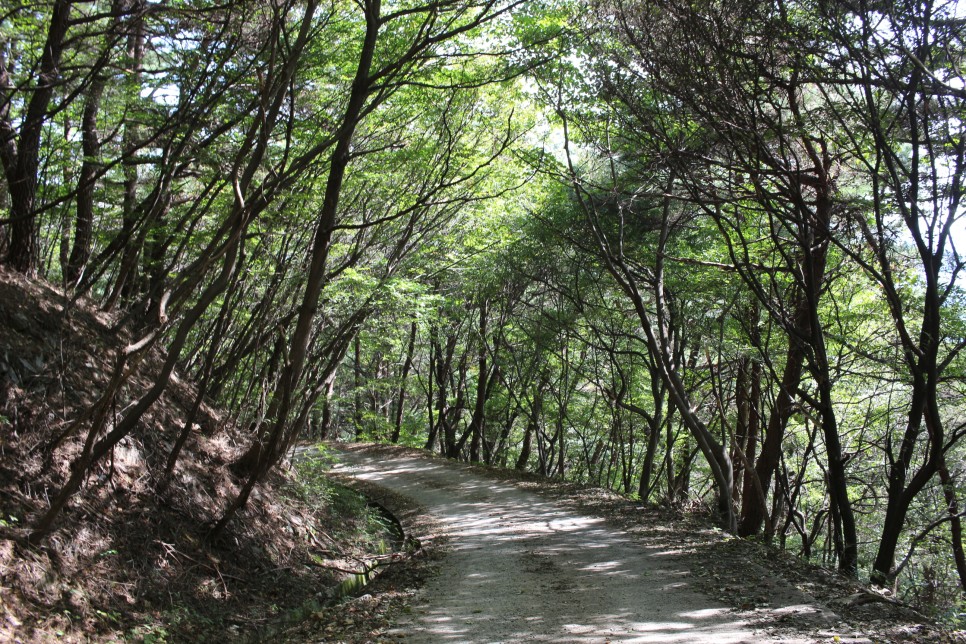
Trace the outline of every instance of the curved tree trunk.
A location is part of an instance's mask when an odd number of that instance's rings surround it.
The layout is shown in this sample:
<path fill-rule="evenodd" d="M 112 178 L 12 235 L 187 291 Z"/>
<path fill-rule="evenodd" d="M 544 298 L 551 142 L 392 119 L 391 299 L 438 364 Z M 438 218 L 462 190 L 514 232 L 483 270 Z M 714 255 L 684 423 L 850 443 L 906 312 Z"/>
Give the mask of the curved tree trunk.
<path fill-rule="evenodd" d="M 351 158 L 351 141 L 361 117 L 370 86 L 370 76 L 380 24 L 380 1 L 374 0 L 365 4 L 366 30 L 353 83 L 332 154 L 323 202 L 316 224 L 305 288 L 290 343 L 289 358 L 273 394 L 267 418 L 271 428 L 265 441 L 257 439 L 248 451 L 258 454 L 254 459 L 243 455 L 241 461 L 254 462 L 247 480 L 238 495 L 229 503 L 220 519 L 213 528 L 211 536 L 215 537 L 224 529 L 239 509 L 245 505 L 256 484 L 280 456 L 279 450 L 301 378 L 325 277 L 331 240 L 335 226 L 345 173 Z M 304 44 L 318 3 L 314 0 L 309 0 L 304 11 L 302 33 L 299 40 Z"/>
<path fill-rule="evenodd" d="M 733 468 L 727 448 L 716 439 L 696 412 L 678 368 L 672 361 L 673 349 L 670 333 L 666 327 L 666 319 L 669 314 L 666 306 L 663 270 L 664 252 L 670 229 L 671 199 L 666 197 L 663 204 L 661 239 L 655 251 L 656 260 L 653 290 L 655 314 L 649 312 L 639 285 L 636 273 L 626 262 L 620 247 L 607 237 L 597 218 L 597 212 L 591 197 L 583 191 L 572 163 L 570 171 L 579 202 L 591 227 L 607 269 L 632 304 L 645 337 L 648 351 L 667 390 L 671 401 L 681 417 L 681 422 L 695 439 L 710 468 L 716 489 L 718 519 L 726 531 L 733 533 L 737 531 L 737 517 L 732 503 L 733 481 Z M 674 181 L 673 173 L 668 179 L 666 194 L 670 194 Z"/>

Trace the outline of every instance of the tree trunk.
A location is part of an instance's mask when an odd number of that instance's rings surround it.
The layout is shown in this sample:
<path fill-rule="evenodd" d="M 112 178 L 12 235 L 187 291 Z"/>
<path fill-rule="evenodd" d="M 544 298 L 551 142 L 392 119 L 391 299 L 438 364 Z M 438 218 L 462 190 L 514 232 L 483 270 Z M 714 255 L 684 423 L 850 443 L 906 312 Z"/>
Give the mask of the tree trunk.
<path fill-rule="evenodd" d="M 444 428 L 444 455 L 448 458 L 456 459 L 460 456 L 465 440 L 459 441 L 456 436 L 457 430 L 465 405 L 466 391 L 467 357 L 465 353 L 461 358 L 458 369 L 458 379 L 455 383 L 451 381 L 456 397 L 453 405 L 447 409 Z M 456 342 L 456 335 L 454 334 L 453 350 L 455 352 Z"/>
<path fill-rule="evenodd" d="M 100 166 L 98 159 L 100 148 L 97 127 L 97 117 L 105 83 L 104 77 L 98 74 L 89 87 L 82 118 L 82 138 L 83 160 L 78 181 L 78 187 L 76 199 L 76 213 L 73 244 L 66 264 L 63 268 L 65 284 L 75 285 L 80 281 L 90 256 L 94 214 L 94 197 L 97 174 Z"/>
<path fill-rule="evenodd" d="M 485 420 L 485 409 L 489 380 L 489 370 L 487 356 L 487 337 L 488 301 L 484 299 L 480 304 L 479 325 L 478 329 L 479 333 L 476 398 L 471 423 L 470 461 L 474 463 L 480 462 Z"/>
<path fill-rule="evenodd" d="M 259 454 L 246 482 L 237 496 L 228 505 L 222 517 L 213 529 L 212 536 L 218 535 L 227 525 L 237 511 L 245 505 L 254 487 L 280 456 L 279 450 L 284 448 L 284 436 L 294 398 L 301 379 L 325 277 L 331 240 L 335 226 L 345 173 L 351 158 L 351 143 L 356 127 L 361 120 L 370 84 L 370 75 L 380 23 L 380 2 L 375 0 L 365 6 L 366 32 L 359 55 L 359 61 L 330 161 L 325 191 L 309 255 L 309 266 L 302 298 L 290 344 L 289 357 L 270 404 L 268 418 L 272 426 L 264 446 L 251 446 Z M 316 0 L 309 0 L 304 9 L 298 41 L 302 47 L 308 39 L 317 6 Z M 293 57 L 287 75 L 293 75 L 297 61 Z"/>
<path fill-rule="evenodd" d="M 809 314 L 810 333 L 808 337 L 810 350 L 809 367 L 819 392 L 818 407 L 821 415 L 829 472 L 829 491 L 837 530 L 841 530 L 841 545 L 837 544 L 840 572 L 853 577 L 857 575 L 858 547 L 856 526 L 848 491 L 848 484 L 832 394 L 831 371 L 819 309 L 819 304 L 826 277 L 828 247 L 831 242 L 832 182 L 829 174 L 832 162 L 824 145 L 820 153 L 807 143 L 806 147 L 815 162 L 816 177 L 814 215 L 810 218 L 807 208 L 801 208 L 803 215 L 802 236 L 804 257 L 802 278 Z"/>
<path fill-rule="evenodd" d="M 955 483 L 950 474 L 944 459 L 939 468 L 940 478 L 950 518 L 951 546 L 961 588 L 966 592 L 966 557 L 963 546 L 963 530 L 955 487 Z"/>
<path fill-rule="evenodd" d="M 641 476 L 638 487 L 638 495 L 642 503 L 648 503 L 654 487 L 651 482 L 654 477 L 654 464 L 661 431 L 662 419 L 662 411 L 663 401 L 659 401 L 660 406 L 656 406 L 654 415 L 648 422 L 649 433 L 641 471 Z"/>
<path fill-rule="evenodd" d="M 10 230 L 7 263 L 21 273 L 32 274 L 36 273 L 38 258 L 38 244 L 36 236 L 36 196 L 41 138 L 50 102 L 58 81 L 60 61 L 65 48 L 66 37 L 70 22 L 71 0 L 55 0 L 51 10 L 47 35 L 41 58 L 35 86 L 29 99 L 18 137 L 10 113 L 10 102 L 15 99 L 8 93 L 12 89 L 6 60 L 0 57 L 0 142 L 0 161 L 3 165 L 10 194 Z"/>
<path fill-rule="evenodd" d="M 748 397 L 748 430 L 745 454 L 748 463 L 755 463 L 760 432 L 762 426 L 761 405 L 761 364 L 757 361 L 752 361 L 749 375 L 750 381 L 750 389 Z M 757 498 L 759 509 L 763 509 L 767 501 L 762 494 L 767 488 L 757 478 L 757 471 L 750 467 L 746 467 L 743 472 L 742 489 L 742 520 L 739 526 L 739 534 L 744 523 L 747 509 Z"/>
<path fill-rule="evenodd" d="M 771 488 L 772 479 L 780 461 L 786 428 L 793 411 L 798 390 L 804 370 L 805 348 L 798 336 L 807 337 L 809 332 L 809 323 L 807 303 L 797 288 L 799 294 L 794 307 L 794 331 L 788 334 L 789 346 L 786 355 L 785 363 L 775 402 L 771 410 L 760 454 L 755 465 L 755 472 L 761 485 L 761 489 L 766 492 Z M 765 510 L 767 499 L 756 499 L 749 495 L 743 496 L 742 519 L 739 531 L 739 536 L 748 537 L 759 534 L 765 519 Z"/>
<path fill-rule="evenodd" d="M 332 408 L 333 404 L 332 400 L 335 388 L 335 371 L 325 381 L 321 414 L 321 418 L 319 419 L 318 434 L 319 439 L 324 441 L 328 439 L 332 429 Z"/>
<path fill-rule="evenodd" d="M 521 471 L 526 469 L 532 452 L 533 440 L 540 430 L 540 423 L 543 410 L 543 406 L 544 390 L 545 384 L 542 376 L 540 376 L 535 383 L 532 402 L 520 454 L 514 468 Z"/>
<path fill-rule="evenodd" d="M 94 216 L 94 198 L 96 179 L 101 165 L 98 158 L 101 146 L 97 126 L 97 118 L 107 79 L 102 72 L 103 65 L 107 63 L 114 37 L 121 20 L 127 9 L 127 0 L 112 0 L 112 11 L 115 15 L 107 32 L 105 46 L 87 92 L 81 123 L 83 161 L 78 181 L 74 237 L 69 256 L 63 268 L 64 280 L 67 285 L 76 286 L 82 279 L 90 257 Z"/>
<path fill-rule="evenodd" d="M 533 419 L 533 413 L 532 411 L 526 427 L 520 453 L 514 467 L 520 471 L 526 470 L 532 449 L 532 440 L 536 425 Z"/>
<path fill-rule="evenodd" d="M 614 248 L 597 220 L 594 206 L 581 190 L 574 171 L 571 166 L 578 198 L 595 237 L 608 271 L 631 302 L 645 336 L 648 352 L 657 367 L 658 372 L 668 391 L 670 399 L 679 413 L 681 421 L 695 439 L 710 468 L 716 489 L 718 518 L 726 531 L 733 533 L 737 531 L 737 520 L 732 501 L 733 478 L 731 460 L 727 448 L 716 439 L 698 415 L 677 365 L 672 360 L 674 349 L 667 323 L 668 313 L 664 280 L 664 251 L 669 235 L 671 220 L 671 199 L 666 197 L 663 204 L 661 237 L 656 253 L 653 288 L 655 314 L 651 313 L 638 284 L 637 272 L 629 266 L 619 251 Z M 668 180 L 666 191 L 670 195 L 674 180 L 673 174 Z"/>
<path fill-rule="evenodd" d="M 357 334 L 353 344 L 353 414 L 354 436 L 356 441 L 362 440 L 363 436 L 364 414 L 364 409 L 362 392 L 363 384 L 361 358 L 361 340 Z"/>
<path fill-rule="evenodd" d="M 417 330 L 418 326 L 415 319 L 411 324 L 409 338 L 406 351 L 406 355 L 400 377 L 400 381 L 397 393 L 397 402 L 395 410 L 393 432 L 391 438 L 391 443 L 397 444 L 400 438 L 402 421 L 405 405 L 407 379 L 413 364 L 413 360 Z"/>

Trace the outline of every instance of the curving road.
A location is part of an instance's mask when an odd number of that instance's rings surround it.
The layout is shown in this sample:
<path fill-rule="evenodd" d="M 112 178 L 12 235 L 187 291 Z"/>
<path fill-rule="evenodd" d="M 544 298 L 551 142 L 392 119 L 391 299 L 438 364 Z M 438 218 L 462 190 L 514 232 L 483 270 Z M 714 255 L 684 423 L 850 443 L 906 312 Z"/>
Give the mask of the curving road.
<path fill-rule="evenodd" d="M 440 459 L 402 455 L 389 457 L 362 449 L 336 452 L 341 462 L 334 471 L 376 483 L 415 500 L 427 508 L 450 539 L 440 570 L 422 590 L 409 616 L 388 633 L 406 642 L 568 642 L 754 643 L 778 641 L 752 629 L 725 606 L 688 588 L 688 571 L 674 554 L 614 528 L 598 517 L 582 515 L 508 483 L 495 482 L 476 473 L 473 469 Z M 783 637 L 782 642 L 808 642 L 812 639 Z"/>

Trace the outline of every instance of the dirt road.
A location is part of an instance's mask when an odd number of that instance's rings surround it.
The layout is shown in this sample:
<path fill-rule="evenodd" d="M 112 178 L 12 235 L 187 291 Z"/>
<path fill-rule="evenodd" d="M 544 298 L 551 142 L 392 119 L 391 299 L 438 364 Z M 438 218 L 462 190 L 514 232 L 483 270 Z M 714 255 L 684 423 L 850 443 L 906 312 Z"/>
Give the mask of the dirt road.
<path fill-rule="evenodd" d="M 414 499 L 427 508 L 450 539 L 439 573 L 427 583 L 409 616 L 389 633 L 405 642 L 657 642 L 667 643 L 812 642 L 811 637 L 770 637 L 741 621 L 727 607 L 694 591 L 689 585 L 690 571 L 668 545 L 656 546 L 611 526 L 599 517 L 582 515 L 510 483 L 497 482 L 468 467 L 438 459 L 415 456 L 385 456 L 366 450 L 337 452 L 341 462 L 334 471 L 372 482 Z M 786 607 L 790 610 L 814 610 L 805 605 Z"/>

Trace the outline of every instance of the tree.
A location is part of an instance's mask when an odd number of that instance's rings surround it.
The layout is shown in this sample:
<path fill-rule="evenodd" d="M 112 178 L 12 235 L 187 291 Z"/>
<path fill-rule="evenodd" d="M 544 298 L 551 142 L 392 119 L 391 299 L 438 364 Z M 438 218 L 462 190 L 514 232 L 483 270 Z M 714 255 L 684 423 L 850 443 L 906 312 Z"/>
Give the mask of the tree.
<path fill-rule="evenodd" d="M 22 273 L 35 274 L 38 258 L 36 222 L 38 170 L 40 166 L 43 128 L 52 111 L 51 103 L 58 88 L 64 81 L 59 70 L 66 47 L 73 3 L 68 0 L 57 0 L 49 6 L 49 15 L 45 24 L 35 25 L 34 29 L 45 29 L 46 34 L 38 50 L 25 52 L 22 58 L 9 40 L 3 43 L 4 49 L 0 54 L 0 155 L 10 196 L 9 218 L 4 223 L 10 227 L 6 263 Z M 34 81 L 32 87 L 17 77 L 21 75 Z M 57 110 L 63 106 L 52 106 Z"/>
<path fill-rule="evenodd" d="M 966 95 L 954 85 L 963 79 L 962 68 L 955 62 L 964 50 L 962 28 L 954 3 L 930 2 L 919 4 L 898 2 L 871 11 L 825 11 L 819 15 L 829 27 L 830 48 L 825 62 L 834 78 L 820 86 L 834 118 L 843 131 L 839 144 L 848 157 L 857 185 L 848 223 L 857 230 L 859 241 L 844 236 L 839 245 L 880 285 L 897 330 L 910 397 L 905 426 L 900 435 L 887 437 L 888 500 L 872 579 L 882 585 L 892 580 L 897 545 L 911 504 L 943 466 L 943 456 L 960 437 L 946 432 L 947 417 L 942 405 L 944 374 L 966 345 L 950 333 L 950 310 L 959 293 L 958 280 L 964 265 L 952 233 L 959 219 L 966 156 L 961 125 Z M 913 290 L 901 284 L 906 265 L 917 274 Z M 895 36 L 883 36 L 887 29 Z"/>
<path fill-rule="evenodd" d="M 348 98 L 337 130 L 328 168 L 323 199 L 314 228 L 305 285 L 288 352 L 288 359 L 268 407 L 266 431 L 257 436 L 256 441 L 240 463 L 249 473 L 248 480 L 235 500 L 231 502 L 214 530 L 218 533 L 246 501 L 255 485 L 278 460 L 301 427 L 289 428 L 288 421 L 305 364 L 318 302 L 323 287 L 346 171 L 353 156 L 351 149 L 353 136 L 363 119 L 391 96 L 393 91 L 407 82 L 407 76 L 432 62 L 436 48 L 441 44 L 472 31 L 506 13 L 519 2 L 502 2 L 465 3 L 457 1 L 414 7 L 383 15 L 380 0 L 367 0 L 363 4 L 365 31 Z M 455 176 L 443 175 L 440 184 L 428 187 L 416 202 L 420 207 L 443 188 L 471 181 L 480 169 L 457 167 Z M 386 41 L 398 49 L 378 50 L 381 32 L 387 34 Z M 481 167 L 488 165 L 490 160 L 483 160 Z M 500 155 L 498 149 L 489 159 Z M 447 146 L 443 155 L 453 150 Z M 392 42 L 401 37 L 400 44 Z"/>

